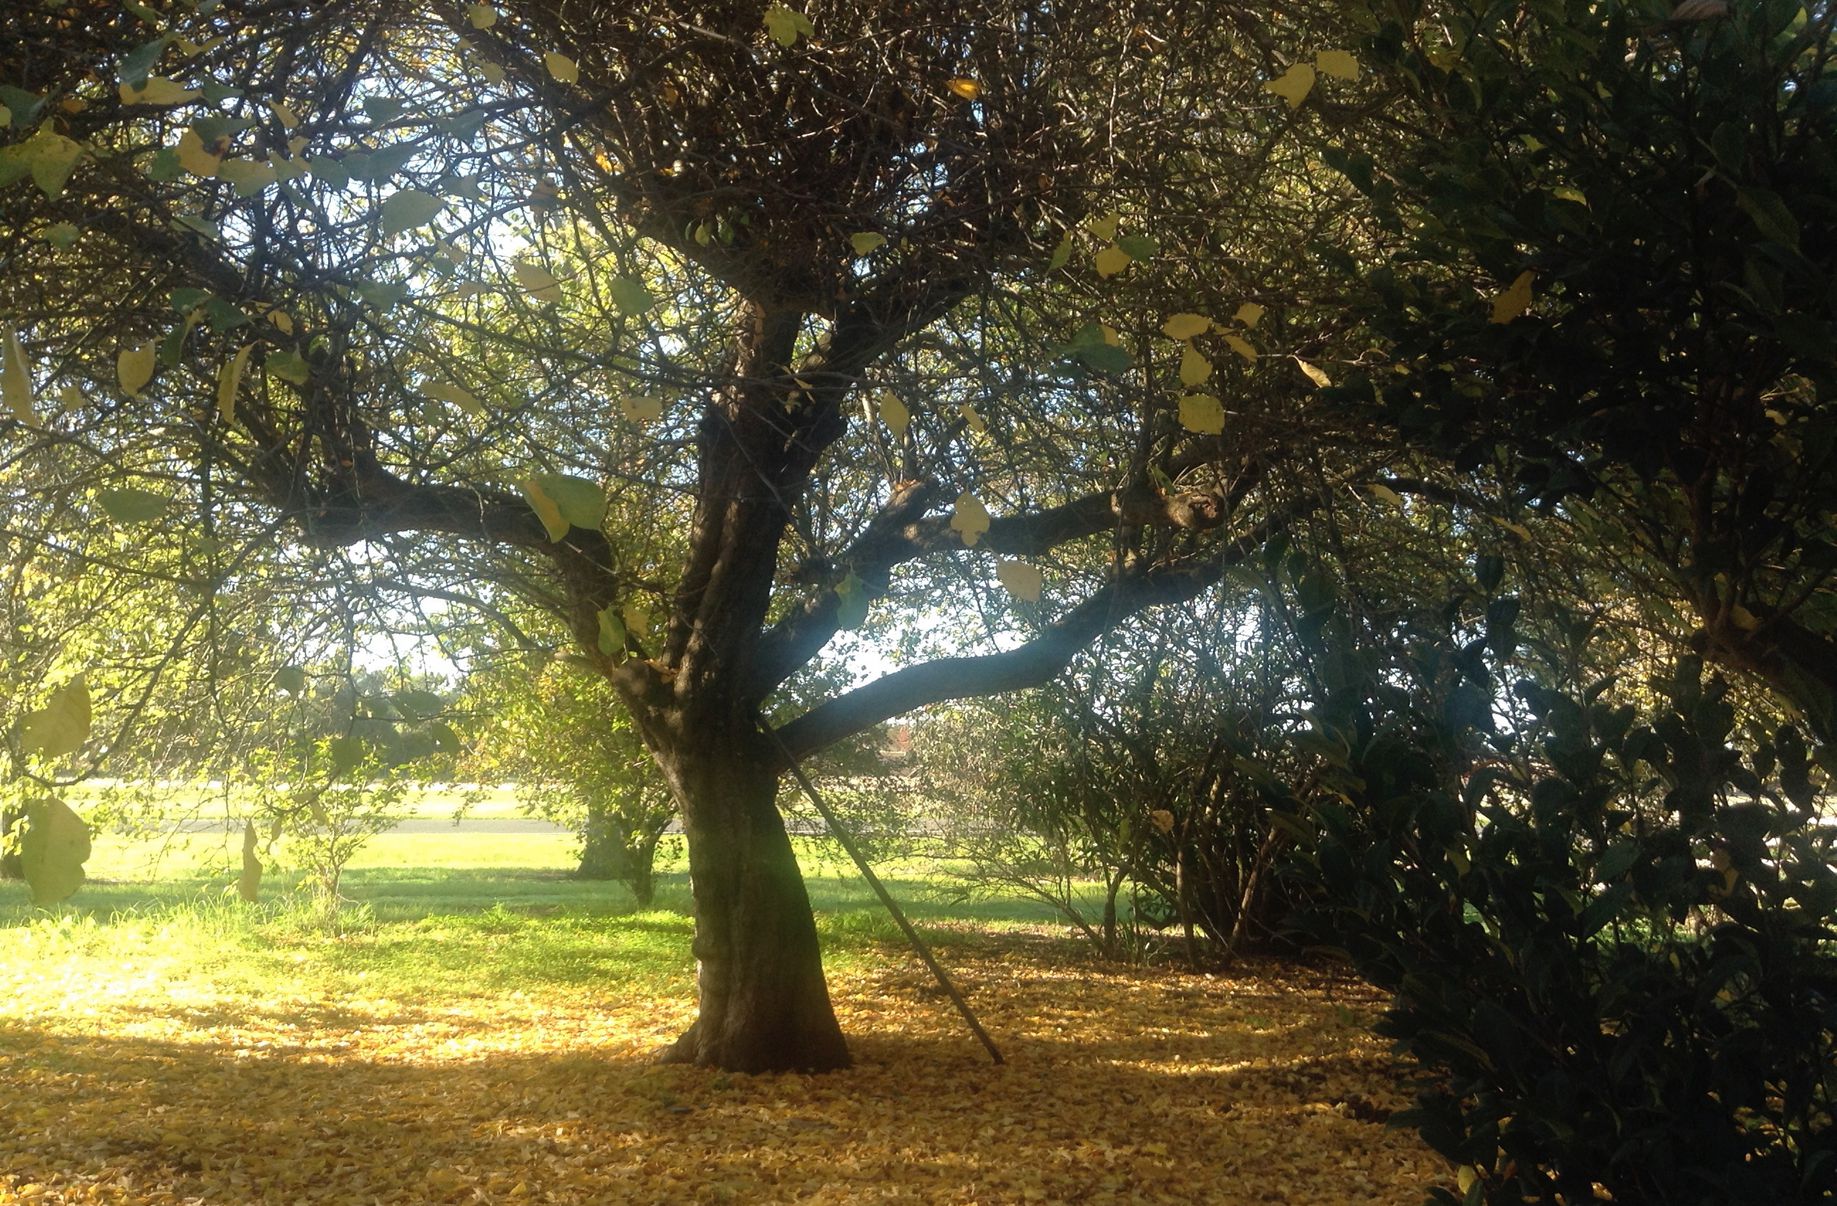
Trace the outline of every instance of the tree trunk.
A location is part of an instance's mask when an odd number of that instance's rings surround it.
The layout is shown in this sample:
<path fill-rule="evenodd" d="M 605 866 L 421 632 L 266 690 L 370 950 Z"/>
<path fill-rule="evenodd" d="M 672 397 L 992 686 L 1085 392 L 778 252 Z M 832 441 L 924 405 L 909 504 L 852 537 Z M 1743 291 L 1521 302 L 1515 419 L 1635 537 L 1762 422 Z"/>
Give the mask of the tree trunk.
<path fill-rule="evenodd" d="M 664 754 L 665 767 L 682 803 L 695 911 L 699 1004 L 698 1021 L 665 1053 L 664 1060 L 744 1072 L 839 1069 L 852 1062 L 827 993 L 812 911 L 798 864 L 775 802 L 777 777 L 755 733 L 747 732 L 735 743 L 689 742 Z"/>
<path fill-rule="evenodd" d="M 578 878 L 593 880 L 610 880 L 623 878 L 624 866 L 623 852 L 619 839 L 603 802 L 591 799 L 586 806 L 586 818 L 581 834 L 582 846 L 577 873 Z"/>

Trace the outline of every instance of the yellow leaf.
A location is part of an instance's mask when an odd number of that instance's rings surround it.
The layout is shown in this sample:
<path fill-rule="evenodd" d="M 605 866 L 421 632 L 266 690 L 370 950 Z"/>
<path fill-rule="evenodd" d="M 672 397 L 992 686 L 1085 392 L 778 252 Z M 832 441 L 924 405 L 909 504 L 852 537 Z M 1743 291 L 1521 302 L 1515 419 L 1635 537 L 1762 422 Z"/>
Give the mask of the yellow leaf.
<path fill-rule="evenodd" d="M 948 81 L 946 86 L 953 94 L 966 101 L 976 101 L 982 93 L 982 85 L 975 80 L 967 77 L 957 77 Z"/>
<path fill-rule="evenodd" d="M 1292 110 L 1298 108 L 1312 90 L 1316 81 L 1316 70 L 1308 64 L 1298 63 L 1289 68 L 1282 77 L 1264 84 L 1265 89 L 1283 98 Z"/>
<path fill-rule="evenodd" d="M 574 60 L 558 52 L 549 52 L 544 55 L 544 64 L 550 75 L 559 82 L 569 84 L 577 82 L 579 77 L 578 67 Z"/>
<path fill-rule="evenodd" d="M 498 63 L 486 61 L 478 65 L 478 71 L 490 84 L 502 84 L 506 76 L 505 69 Z"/>
<path fill-rule="evenodd" d="M 497 22 L 499 14 L 490 6 L 482 4 L 474 4 L 467 9 L 467 20 L 471 27 L 478 30 L 490 28 Z"/>
<path fill-rule="evenodd" d="M 621 402 L 621 410 L 627 418 L 636 423 L 647 424 L 661 417 L 663 410 L 663 404 L 658 398 L 642 395 L 626 395 Z"/>
<path fill-rule="evenodd" d="M 1259 304 L 1251 302 L 1244 302 L 1238 307 L 1234 314 L 1234 320 L 1247 328 L 1252 329 L 1256 328 L 1265 312 L 1265 307 Z"/>
<path fill-rule="evenodd" d="M 1149 818 L 1151 825 L 1163 835 L 1172 833 L 1176 822 L 1174 815 L 1169 809 L 1156 809 L 1150 811 Z M 1166 1154 L 1164 1149 L 1162 1154 Z"/>
<path fill-rule="evenodd" d="M 971 404 L 965 403 L 959 407 L 959 412 L 969 430 L 977 434 L 984 434 L 987 429 L 985 420 Z"/>
<path fill-rule="evenodd" d="M 1259 354 L 1256 348 L 1243 338 L 1235 334 L 1227 334 L 1224 339 L 1228 347 L 1250 363 L 1255 364 Z"/>
<path fill-rule="evenodd" d="M 1126 251 L 1112 244 L 1098 252 L 1095 258 L 1095 267 L 1099 276 L 1107 278 L 1125 270 L 1133 261 Z"/>
<path fill-rule="evenodd" d="M 1510 285 L 1492 299 L 1489 322 L 1496 324 L 1505 324 L 1524 314 L 1530 308 L 1534 271 L 1526 270 L 1518 275 Z"/>
<path fill-rule="evenodd" d="M 1400 510 L 1404 507 L 1403 498 L 1395 491 L 1382 483 L 1371 483 L 1365 488 L 1373 497 Z"/>
<path fill-rule="evenodd" d="M 33 388 L 29 365 L 22 346 L 16 334 L 8 332 L 3 350 L 3 362 L 0 366 L 0 394 L 4 394 L 4 402 L 19 422 L 29 424 L 37 422 L 33 404 Z"/>
<path fill-rule="evenodd" d="M 997 577 L 1005 589 L 1014 596 L 1024 601 L 1037 603 L 1041 597 L 1043 586 L 1043 575 L 1038 568 L 1024 561 L 1004 559 L 997 564 Z"/>
<path fill-rule="evenodd" d="M 138 396 L 152 379 L 156 365 L 158 340 L 150 339 L 138 348 L 122 349 L 117 355 L 117 371 L 118 381 L 124 393 L 131 397 Z"/>
<path fill-rule="evenodd" d="M 1100 217 L 1095 217 L 1088 220 L 1085 224 L 1087 230 L 1095 237 L 1106 242 L 1112 242 L 1116 237 L 1120 222 L 1120 216 L 1114 212 Z"/>
<path fill-rule="evenodd" d="M 181 168 L 193 175 L 205 178 L 214 178 L 221 164 L 222 157 L 209 151 L 195 131 L 188 129 L 181 136 L 177 145 L 177 159 Z"/>
<path fill-rule="evenodd" d="M 890 391 L 882 391 L 879 397 L 877 407 L 880 417 L 887 427 L 896 441 L 902 438 L 908 428 L 910 420 L 910 412 L 901 400 Z"/>
<path fill-rule="evenodd" d="M 1212 323 L 1209 317 L 1193 313 L 1179 313 L 1172 316 L 1163 324 L 1162 331 L 1168 338 L 1178 340 L 1189 340 L 1205 333 L 1211 329 Z"/>
<path fill-rule="evenodd" d="M 1212 375 L 1214 367 L 1210 359 L 1189 344 L 1183 348 L 1179 372 L 1179 378 L 1183 386 L 1193 388 L 1204 383 Z"/>
<path fill-rule="evenodd" d="M 887 242 L 885 236 L 872 232 L 860 232 L 849 236 L 851 247 L 857 256 L 867 256 Z"/>
<path fill-rule="evenodd" d="M 124 83 L 119 86 L 119 95 L 122 103 L 167 106 L 183 104 L 199 98 L 202 94 L 198 90 L 185 88 L 169 78 L 154 76 L 147 79 L 138 89 Z"/>
<path fill-rule="evenodd" d="M 560 302 L 562 295 L 560 284 L 557 278 L 547 270 L 531 262 L 519 260 L 513 266 L 513 274 L 519 285 L 541 302 Z"/>
<path fill-rule="evenodd" d="M 1331 386 L 1332 382 L 1328 374 L 1317 366 L 1310 362 L 1297 356 L 1295 360 L 1297 365 L 1306 376 L 1317 386 L 1323 388 Z"/>
<path fill-rule="evenodd" d="M 300 120 L 296 112 L 285 103 L 276 101 L 269 101 L 268 106 L 284 129 L 290 131 L 297 127 Z"/>
<path fill-rule="evenodd" d="M 475 395 L 471 391 L 456 385 L 439 382 L 433 382 L 423 385 L 421 392 L 428 397 L 455 405 L 469 415 L 477 416 L 484 414 L 484 408 Z"/>
<path fill-rule="evenodd" d="M 1320 73 L 1341 80 L 1356 81 L 1360 74 L 1360 66 L 1357 59 L 1352 53 L 1342 50 L 1319 51 L 1314 64 Z"/>
<path fill-rule="evenodd" d="M 1522 541 L 1529 543 L 1532 539 L 1532 533 L 1525 525 L 1494 516 L 1493 521 L 1503 529 Z"/>
<path fill-rule="evenodd" d="M 225 423 L 235 423 L 235 406 L 241 383 L 254 346 L 250 344 L 242 347 L 230 361 L 225 364 L 219 375 L 217 395 L 218 410 Z"/>
<path fill-rule="evenodd" d="M 288 312 L 278 309 L 270 310 L 267 316 L 270 323 L 281 333 L 291 335 L 295 329 L 294 320 Z"/>
<path fill-rule="evenodd" d="M 1223 432 L 1225 416 L 1221 401 L 1216 397 L 1208 394 L 1191 394 L 1178 399 L 1178 420 L 1184 428 L 1202 434 L 1219 434 Z"/>
<path fill-rule="evenodd" d="M 949 524 L 951 529 L 959 533 L 965 545 L 973 547 L 990 528 L 992 520 L 990 514 L 980 500 L 966 491 L 957 498 Z"/>
<path fill-rule="evenodd" d="M 566 536 L 570 525 L 562 515 L 558 503 L 545 491 L 534 477 L 519 480 L 517 484 L 530 506 L 542 523 L 551 542 L 558 543 Z"/>

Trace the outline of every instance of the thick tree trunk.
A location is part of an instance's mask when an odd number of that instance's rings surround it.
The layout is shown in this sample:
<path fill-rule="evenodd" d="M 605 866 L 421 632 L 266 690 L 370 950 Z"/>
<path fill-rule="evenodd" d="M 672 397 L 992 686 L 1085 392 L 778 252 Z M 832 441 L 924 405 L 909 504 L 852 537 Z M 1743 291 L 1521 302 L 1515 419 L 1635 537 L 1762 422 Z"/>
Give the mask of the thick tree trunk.
<path fill-rule="evenodd" d="M 839 1069 L 851 1060 L 828 996 L 810 903 L 788 836 L 775 804 L 777 776 L 752 733 L 740 739 L 751 749 L 715 748 L 701 743 L 666 754 L 667 769 L 681 799 L 689 853 L 696 926 L 694 949 L 698 962 L 699 1013 L 696 1023 L 665 1053 L 665 1060 L 745 1072 Z"/>

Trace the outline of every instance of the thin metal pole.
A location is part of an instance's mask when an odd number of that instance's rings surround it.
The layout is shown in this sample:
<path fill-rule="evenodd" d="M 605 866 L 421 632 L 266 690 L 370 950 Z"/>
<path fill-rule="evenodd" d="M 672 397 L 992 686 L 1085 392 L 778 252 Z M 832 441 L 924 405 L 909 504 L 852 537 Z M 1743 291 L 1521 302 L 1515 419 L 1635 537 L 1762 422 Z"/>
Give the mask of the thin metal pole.
<path fill-rule="evenodd" d="M 789 770 L 834 835 L 852 859 L 875 894 L 901 929 L 910 944 L 952 1001 L 963 1020 L 997 1065 L 1005 1064 L 1003 1055 L 979 1022 L 969 1004 L 873 870 L 851 835 L 827 804 L 795 758 L 772 727 L 761 720 L 760 726 L 782 755 Z"/>

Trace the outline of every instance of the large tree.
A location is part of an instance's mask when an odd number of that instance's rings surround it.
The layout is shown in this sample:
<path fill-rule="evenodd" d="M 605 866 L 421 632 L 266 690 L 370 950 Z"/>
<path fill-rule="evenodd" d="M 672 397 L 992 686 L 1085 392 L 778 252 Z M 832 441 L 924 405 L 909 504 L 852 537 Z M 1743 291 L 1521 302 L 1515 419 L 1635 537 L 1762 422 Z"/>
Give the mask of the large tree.
<path fill-rule="evenodd" d="M 244 557 L 277 539 L 351 550 L 401 591 L 463 606 L 508 589 L 555 611 L 618 693 L 683 810 L 694 887 L 701 1012 L 673 1058 L 738 1069 L 839 1067 L 849 1058 L 827 997 L 809 904 L 773 797 L 786 755 L 802 757 L 918 705 L 1046 681 L 1092 639 L 1145 607 L 1191 598 L 1312 503 L 1309 474 L 1272 474 L 1276 451 L 1308 428 L 1296 402 L 1324 378 L 1303 300 L 1323 288 L 1290 253 L 1319 237 L 1346 237 L 1343 186 L 1321 176 L 1294 128 L 1372 101 L 1324 17 L 1185 4 L 778 4 L 702 2 L 293 3 L 252 0 L 146 5 L 77 0 L 10 5 L 0 21 L 0 338 L 8 337 L 9 433 L 42 492 L 71 497 L 122 480 L 192 501 L 180 580 L 204 599 L 235 587 Z M 837 635 L 891 599 L 934 618 L 952 574 L 985 589 L 1000 569 L 983 650 L 911 664 L 822 701 L 767 734 L 759 714 Z M 1157 330 L 1188 295 L 1207 307 Z"/>

